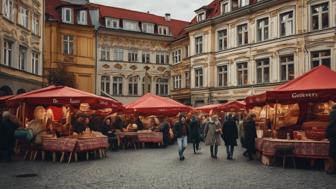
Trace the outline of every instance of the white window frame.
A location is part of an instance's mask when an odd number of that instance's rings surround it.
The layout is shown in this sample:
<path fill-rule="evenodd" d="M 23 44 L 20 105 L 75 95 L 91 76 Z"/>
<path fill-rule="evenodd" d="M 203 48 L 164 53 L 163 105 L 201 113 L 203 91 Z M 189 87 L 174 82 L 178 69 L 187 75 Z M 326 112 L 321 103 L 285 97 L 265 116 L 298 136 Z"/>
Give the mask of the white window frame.
<path fill-rule="evenodd" d="M 182 49 L 176 49 L 178 50 L 174 50 L 172 54 L 173 62 L 173 64 L 177 64 L 181 62 L 181 59 Z"/>
<path fill-rule="evenodd" d="M 110 76 L 106 75 L 102 75 L 101 78 L 101 91 L 107 94 L 110 94 L 111 90 L 111 80 Z"/>
<path fill-rule="evenodd" d="M 9 19 L 9 20 L 13 21 L 13 0 L 3 0 L 3 5 L 2 3 L 3 11 L 4 12 L 2 12 L 5 18 Z"/>
<path fill-rule="evenodd" d="M 323 65 L 322 62 L 323 60 L 328 59 L 329 59 L 330 64 L 330 68 L 332 68 L 332 49 L 320 49 L 322 50 L 318 50 L 310 51 L 310 65 L 311 69 L 314 68 L 313 65 L 313 61 L 319 61 L 319 66 L 322 65 Z M 321 56 L 321 53 L 324 51 L 329 51 L 329 56 Z M 313 58 L 312 55 L 312 53 L 317 53 L 320 55 L 316 58 Z"/>
<path fill-rule="evenodd" d="M 36 35 L 40 35 L 40 22 L 39 15 L 35 14 L 33 14 L 32 19 L 32 33 Z"/>
<path fill-rule="evenodd" d="M 19 51 L 18 66 L 17 68 L 20 70 L 26 70 L 27 68 L 27 62 L 28 52 L 28 48 L 24 46 L 19 45 L 21 46 L 19 46 Z"/>
<path fill-rule="evenodd" d="M 38 52 L 32 51 L 32 56 L 31 73 L 38 75 L 39 73 L 39 56 L 40 54 Z"/>
<path fill-rule="evenodd" d="M 114 76 L 112 79 L 112 95 L 115 96 L 119 96 L 123 95 L 123 77 L 119 76 Z"/>
<path fill-rule="evenodd" d="M 86 25 L 88 24 L 87 20 L 88 22 L 88 15 L 87 10 L 79 10 L 78 13 L 77 19 L 77 23 L 81 25 Z"/>
<path fill-rule="evenodd" d="M 161 35 L 169 36 L 170 35 L 169 30 L 170 29 L 166 26 L 158 26 L 158 34 Z"/>
<path fill-rule="evenodd" d="M 18 24 L 24 27 L 24 28 L 28 28 L 29 26 L 29 20 L 28 22 L 29 14 L 29 10 L 27 8 L 20 6 L 19 8 L 19 12 L 18 16 L 19 14 L 18 20 Z"/>
<path fill-rule="evenodd" d="M 295 73 L 295 66 L 294 62 L 295 62 L 294 60 L 295 58 L 293 53 L 289 53 L 291 54 L 283 54 L 279 55 L 279 59 L 280 69 L 279 68 L 280 74 L 279 73 L 280 79 L 279 77 L 280 81 L 288 81 L 290 80 L 289 75 L 289 66 L 292 65 L 293 65 L 293 70 L 294 68 L 293 72 Z M 286 71 L 285 72 L 286 76 L 285 74 L 285 79 L 282 79 L 282 73 L 281 71 L 283 66 L 284 66 Z M 293 57 L 293 60 L 291 61 L 289 61 L 287 57 L 288 57 L 291 56 Z M 283 57 L 286 57 L 286 61 L 281 61 L 282 56 Z M 294 80 L 294 77 L 293 78 Z"/>
<path fill-rule="evenodd" d="M 124 49 L 120 48 L 114 48 L 113 53 L 113 60 L 116 61 L 124 61 Z"/>
<path fill-rule="evenodd" d="M 216 32 L 217 38 L 217 51 L 221 51 L 227 49 L 228 47 L 228 29 L 226 28 L 222 28 L 216 31 L 218 32 Z M 219 35 L 221 31 L 222 32 L 225 31 L 226 33 L 225 35 L 221 36 Z M 222 46 L 222 48 L 219 47 Z"/>
<path fill-rule="evenodd" d="M 128 50 L 128 62 L 138 62 L 138 50 L 130 50 L 132 49 Z"/>
<path fill-rule="evenodd" d="M 244 7 L 249 5 L 249 0 L 239 0 L 239 7 Z"/>
<path fill-rule="evenodd" d="M 204 53 L 203 52 L 203 45 L 204 47 L 203 42 L 203 36 L 197 36 L 194 38 L 195 42 L 195 53 L 196 55 Z"/>
<path fill-rule="evenodd" d="M 173 83 L 174 89 L 178 89 L 182 88 L 182 82 L 181 75 L 175 75 L 177 76 L 173 76 Z"/>
<path fill-rule="evenodd" d="M 4 46 L 3 62 L 5 64 L 3 65 L 10 66 L 12 65 L 13 57 L 13 42 L 5 39 L 3 42 Z"/>
<path fill-rule="evenodd" d="M 202 12 L 198 12 L 197 15 L 197 22 L 200 22 L 206 20 L 206 11 L 200 11 Z"/>
<path fill-rule="evenodd" d="M 195 75 L 195 88 L 202 88 L 204 85 L 204 72 L 203 68 L 199 67 L 194 69 Z"/>
<path fill-rule="evenodd" d="M 141 62 L 146 64 L 151 62 L 151 61 L 150 54 L 151 56 L 150 52 L 144 51 L 142 51 L 142 57 Z"/>
<path fill-rule="evenodd" d="M 237 40 L 237 46 L 241 46 L 249 44 L 249 34 L 248 27 L 249 29 L 248 23 L 242 23 L 236 26 L 236 33 L 237 37 L 236 42 Z M 242 42 L 240 45 L 239 41 L 239 37 L 240 33 L 242 36 Z M 241 34 L 239 31 L 239 27 L 242 27 Z M 246 37 L 247 39 L 247 43 L 245 43 Z M 244 27 L 245 25 L 246 27 L 246 28 Z"/>
<path fill-rule="evenodd" d="M 169 94 L 169 79 L 167 78 L 158 78 L 156 81 L 156 94 L 162 96 L 168 96 Z"/>
<path fill-rule="evenodd" d="M 150 23 L 143 22 L 141 25 L 142 28 L 142 32 L 154 34 L 154 24 Z"/>
<path fill-rule="evenodd" d="M 237 86 L 243 86 L 248 85 L 248 80 L 249 76 L 248 69 L 248 62 L 244 62 L 246 61 L 242 62 L 237 62 L 236 64 L 237 82 Z M 242 78 L 245 78 L 246 75 L 247 81 L 245 84 L 243 80 L 242 79 L 241 84 L 240 84 L 239 80 L 240 82 L 239 74 L 237 73 L 242 72 L 242 76 L 243 76 Z M 246 64 L 246 68 L 244 65 L 244 68 L 238 68 L 238 64 L 239 65 L 241 64 Z"/>
<path fill-rule="evenodd" d="M 64 35 L 63 38 L 63 53 L 67 55 L 73 55 L 74 53 L 74 37 L 70 35 Z"/>
<path fill-rule="evenodd" d="M 291 10 L 287 10 L 280 12 L 278 16 L 279 18 L 279 35 L 280 37 L 284 37 L 288 36 L 293 35 L 296 33 L 295 30 L 295 12 L 292 8 Z M 285 33 L 283 36 L 281 33 L 282 25 L 280 24 L 284 23 L 285 27 Z M 283 21 L 281 18 L 282 15 L 287 15 L 285 20 Z M 288 14 L 292 13 L 292 18 L 290 18 L 289 19 Z"/>
<path fill-rule="evenodd" d="M 105 26 L 106 28 L 119 29 L 119 19 L 112 18 L 106 17 L 105 20 Z"/>
<path fill-rule="evenodd" d="M 255 69 L 256 77 L 256 82 L 257 84 L 270 83 L 271 81 L 271 61 L 269 57 L 265 58 L 256 59 L 256 71 Z M 265 74 L 264 76 L 265 70 L 267 67 L 268 69 L 268 81 L 265 80 Z M 262 81 L 258 82 L 258 69 L 262 70 L 261 71 L 261 80 Z M 266 64 L 265 60 L 268 60 L 268 64 Z M 258 62 L 262 63 L 260 64 L 262 65 L 258 65 Z"/>
<path fill-rule="evenodd" d="M 260 18 L 256 20 L 256 36 L 257 42 L 260 42 L 265 41 L 270 39 L 270 21 L 269 17 L 262 17 L 264 18 Z M 261 34 L 259 38 L 259 31 L 260 33 L 261 31 L 260 35 Z M 267 24 L 264 23 L 267 21 Z M 266 32 L 267 30 L 267 34 L 266 36 Z M 262 25 L 259 25 L 260 24 Z"/>
<path fill-rule="evenodd" d="M 310 17 L 309 21 L 310 25 L 310 30 L 312 31 L 316 31 L 321 30 L 327 28 L 328 28 L 332 25 L 330 17 L 331 13 L 330 8 L 333 6 L 331 6 L 329 1 L 320 1 L 322 2 L 317 2 L 313 4 L 310 4 L 309 9 Z M 316 13 L 313 15 L 312 11 L 312 7 L 316 6 L 320 6 L 320 8 L 321 8 L 323 4 L 328 4 L 328 12 L 327 10 L 328 16 L 328 26 L 324 28 L 323 28 L 322 24 L 323 18 L 322 20 L 322 16 L 324 12 L 322 10 L 317 13 Z M 318 28 L 316 29 L 313 28 L 313 17 L 315 15 L 319 16 L 318 17 Z"/>
<path fill-rule="evenodd" d="M 72 24 L 73 22 L 73 12 L 72 8 L 71 8 L 66 7 L 62 8 L 62 22 L 65 23 Z M 67 14 L 69 14 L 69 20 L 67 20 Z"/>
<path fill-rule="evenodd" d="M 229 65 L 225 64 L 221 64 L 223 65 L 218 65 L 217 68 L 217 86 L 220 87 L 227 87 L 228 85 L 229 74 L 228 69 L 229 69 Z M 221 69 L 223 67 L 226 69 Z M 221 78 L 223 79 L 220 79 Z"/>
<path fill-rule="evenodd" d="M 139 76 L 131 76 L 130 78 L 129 76 L 128 83 L 128 95 L 133 96 L 137 96 L 139 93 L 138 89 L 139 81 Z"/>
<path fill-rule="evenodd" d="M 104 47 L 101 47 L 101 60 L 106 61 L 110 60 L 110 48 L 106 46 L 102 46 Z"/>
<path fill-rule="evenodd" d="M 162 52 L 158 51 L 160 52 L 156 52 L 156 64 L 169 64 L 169 62 L 167 60 L 167 56 L 168 56 L 166 52 Z"/>
<path fill-rule="evenodd" d="M 220 5 L 221 6 L 220 9 L 221 9 L 221 13 L 222 15 L 230 12 L 231 10 L 231 0 L 223 0 Z M 227 7 L 227 10 L 224 10 L 224 5 L 228 6 Z"/>
<path fill-rule="evenodd" d="M 126 30 L 131 31 L 135 31 L 139 32 L 140 30 L 139 26 L 139 22 L 137 21 L 127 20 L 123 20 L 123 29 Z"/>

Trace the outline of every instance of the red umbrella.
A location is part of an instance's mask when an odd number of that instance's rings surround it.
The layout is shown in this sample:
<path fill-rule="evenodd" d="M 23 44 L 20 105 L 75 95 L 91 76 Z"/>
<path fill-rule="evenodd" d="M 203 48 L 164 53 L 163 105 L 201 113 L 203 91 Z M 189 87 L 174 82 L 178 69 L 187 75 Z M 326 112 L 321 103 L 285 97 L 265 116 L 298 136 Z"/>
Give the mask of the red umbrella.
<path fill-rule="evenodd" d="M 194 108 L 195 110 L 203 112 L 208 113 L 212 110 L 218 110 L 216 109 L 222 105 L 223 104 L 209 104 L 211 105 L 207 105 Z"/>
<path fill-rule="evenodd" d="M 180 112 L 188 112 L 192 109 L 190 107 L 175 101 L 169 98 L 157 96 L 150 93 L 147 93 L 147 94 L 141 97 L 137 100 L 125 106 L 126 111 L 130 113 L 137 113 L 145 115 L 169 115 L 171 116 L 176 115 Z"/>

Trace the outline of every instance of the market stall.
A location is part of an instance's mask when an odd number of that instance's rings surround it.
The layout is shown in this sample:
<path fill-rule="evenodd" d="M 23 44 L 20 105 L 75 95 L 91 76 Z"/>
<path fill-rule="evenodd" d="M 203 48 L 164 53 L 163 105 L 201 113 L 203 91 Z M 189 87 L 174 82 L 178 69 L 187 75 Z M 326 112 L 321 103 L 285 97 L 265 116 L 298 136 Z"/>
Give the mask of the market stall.
<path fill-rule="evenodd" d="M 294 150 L 294 155 L 298 157 L 306 157 L 312 159 L 329 159 L 327 152 L 329 143 L 325 136 L 325 132 L 328 122 L 328 116 L 332 105 L 335 105 L 336 95 L 336 72 L 332 71 L 328 68 L 324 66 L 320 66 L 313 69 L 305 74 L 274 89 L 261 94 L 246 98 L 247 107 L 253 112 L 257 113 L 257 133 L 258 137 L 256 147 L 261 154 L 263 160 L 269 160 L 273 156 L 277 146 L 290 145 Z"/>
<path fill-rule="evenodd" d="M 34 135 L 39 136 L 34 139 L 35 146 L 42 145 L 39 149 L 42 153 L 49 152 L 53 153 L 53 160 L 57 153 L 61 154 L 60 160 L 63 161 L 66 152 L 70 161 L 72 157 L 77 158 L 77 153 L 86 153 L 88 160 L 88 152 L 98 152 L 102 156 L 108 146 L 108 142 L 107 138 L 99 132 L 93 132 L 88 126 L 87 120 L 94 114 L 102 114 L 104 108 L 108 108 L 110 113 L 113 112 L 123 111 L 123 107 L 121 103 L 112 99 L 102 97 L 89 93 L 68 87 L 64 86 L 50 86 L 45 88 L 18 95 L 7 100 L 7 104 L 18 104 L 21 113 L 17 116 L 23 121 L 26 128 L 22 128 L 22 131 L 28 132 L 32 131 Z M 79 125 L 82 129 L 76 129 L 72 123 L 81 121 Z M 33 154 L 34 160 L 38 151 L 34 150 L 27 153 Z M 74 120 L 75 115 L 82 116 Z"/>

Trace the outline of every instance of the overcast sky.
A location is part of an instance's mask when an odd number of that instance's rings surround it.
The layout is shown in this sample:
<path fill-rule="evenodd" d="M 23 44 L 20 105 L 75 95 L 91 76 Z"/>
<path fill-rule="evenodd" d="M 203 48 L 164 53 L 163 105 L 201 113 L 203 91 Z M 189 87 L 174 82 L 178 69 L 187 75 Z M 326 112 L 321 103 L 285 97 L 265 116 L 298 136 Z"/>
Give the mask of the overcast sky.
<path fill-rule="evenodd" d="M 164 16 L 166 12 L 167 13 L 171 13 L 171 17 L 175 19 L 180 19 L 188 21 L 192 19 L 194 15 L 194 11 L 202 6 L 209 4 L 213 0 L 90 0 L 90 2 L 119 7 L 134 10 L 145 12 L 149 11 L 151 13 Z"/>

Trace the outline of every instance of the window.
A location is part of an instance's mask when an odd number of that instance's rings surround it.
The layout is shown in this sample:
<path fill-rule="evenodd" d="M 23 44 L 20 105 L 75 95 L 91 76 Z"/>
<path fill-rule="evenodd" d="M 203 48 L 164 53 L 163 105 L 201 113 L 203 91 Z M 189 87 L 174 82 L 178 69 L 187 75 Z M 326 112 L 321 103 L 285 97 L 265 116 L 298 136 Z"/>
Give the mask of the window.
<path fill-rule="evenodd" d="M 3 55 L 4 60 L 5 61 L 3 61 L 5 65 L 10 66 L 11 66 L 12 60 L 12 47 L 13 43 L 9 41 L 5 40 L 4 43 L 4 57 Z"/>
<path fill-rule="evenodd" d="M 39 35 L 40 33 L 40 23 L 39 16 L 37 15 L 33 15 L 32 20 L 32 33 L 36 35 Z"/>
<path fill-rule="evenodd" d="M 239 8 L 238 1 L 240 0 L 231 0 L 232 11 L 233 10 L 235 10 Z"/>
<path fill-rule="evenodd" d="M 13 0 L 3 0 L 3 14 L 7 19 L 12 20 L 13 20 Z"/>
<path fill-rule="evenodd" d="M 149 33 L 154 33 L 154 24 L 150 23 L 142 23 L 142 32 Z"/>
<path fill-rule="evenodd" d="M 156 94 L 162 96 L 168 96 L 168 79 L 159 78 L 158 80 L 157 78 L 156 89 Z"/>
<path fill-rule="evenodd" d="M 22 27 L 28 28 L 28 9 L 21 7 L 19 7 L 19 14 L 18 14 L 19 16 L 18 21 L 19 25 L 24 26 Z"/>
<path fill-rule="evenodd" d="M 268 58 L 262 58 L 264 59 L 260 59 L 256 60 L 256 66 L 257 78 L 257 82 L 258 84 L 265 83 L 269 83 L 270 81 L 270 59 Z"/>
<path fill-rule="evenodd" d="M 174 89 L 178 89 L 182 88 L 181 83 L 181 75 L 176 75 L 178 76 L 173 76 L 173 83 Z"/>
<path fill-rule="evenodd" d="M 311 52 L 311 67 L 313 68 L 322 65 L 326 66 L 330 68 L 331 66 L 331 51 L 329 50 L 323 50 L 321 51 L 317 51 Z"/>
<path fill-rule="evenodd" d="M 113 95 L 119 96 L 122 95 L 122 86 L 123 78 L 121 77 L 113 77 Z"/>
<path fill-rule="evenodd" d="M 129 50 L 128 55 L 128 62 L 138 62 L 138 54 L 137 50 Z"/>
<path fill-rule="evenodd" d="M 198 13 L 197 18 L 197 22 L 201 22 L 201 21 L 205 20 L 206 16 L 205 12 L 200 12 L 202 13 Z"/>
<path fill-rule="evenodd" d="M 243 7 L 249 5 L 249 0 L 240 0 L 240 7 Z"/>
<path fill-rule="evenodd" d="M 269 39 L 269 20 L 268 18 L 265 18 L 257 20 L 257 41 L 263 41 Z"/>
<path fill-rule="evenodd" d="M 39 72 L 39 53 L 35 52 L 32 52 L 32 62 L 31 69 L 33 70 L 31 70 L 33 74 L 38 74 Z"/>
<path fill-rule="evenodd" d="M 64 44 L 64 54 L 71 55 L 73 54 L 73 36 L 67 35 L 65 35 L 63 40 Z"/>
<path fill-rule="evenodd" d="M 237 84 L 238 86 L 247 85 L 248 83 L 248 71 L 247 62 L 243 62 L 241 63 L 237 63 Z"/>
<path fill-rule="evenodd" d="M 186 58 L 189 57 L 189 46 L 186 46 L 185 49 L 185 56 Z"/>
<path fill-rule="evenodd" d="M 219 66 L 217 67 L 218 73 L 218 85 L 219 87 L 223 87 L 228 86 L 228 66 L 226 65 L 221 65 L 223 66 Z"/>
<path fill-rule="evenodd" d="M 227 48 L 227 31 L 228 30 L 225 29 L 221 30 L 217 32 L 218 36 L 218 49 L 219 51 L 223 50 Z"/>
<path fill-rule="evenodd" d="M 230 11 L 229 6 L 229 1 L 223 1 L 221 4 L 221 13 L 224 14 L 229 12 Z"/>
<path fill-rule="evenodd" d="M 323 3 L 317 5 L 311 6 L 311 14 L 312 20 L 311 22 L 312 26 L 312 30 L 318 30 L 326 28 L 330 27 L 329 26 L 329 10 L 328 3 Z"/>
<path fill-rule="evenodd" d="M 185 86 L 186 88 L 190 88 L 190 73 L 191 72 L 187 71 L 185 73 Z"/>
<path fill-rule="evenodd" d="M 195 50 L 196 54 L 201 54 L 203 51 L 203 37 L 201 36 L 197 37 L 195 39 Z"/>
<path fill-rule="evenodd" d="M 62 20 L 64 23 L 68 23 L 71 24 L 72 22 L 72 9 L 70 8 L 63 8 L 62 11 Z"/>
<path fill-rule="evenodd" d="M 134 77 L 130 77 L 129 80 L 129 91 L 128 89 L 129 95 L 134 95 L 132 96 L 138 95 L 138 77 L 136 76 L 132 76 Z"/>
<path fill-rule="evenodd" d="M 292 54 L 288 55 L 286 55 L 280 56 L 280 67 L 281 81 L 286 81 L 294 79 L 294 55 Z"/>
<path fill-rule="evenodd" d="M 80 10 L 78 13 L 77 19 L 77 23 L 83 25 L 87 25 L 87 11 L 85 10 Z"/>
<path fill-rule="evenodd" d="M 157 52 L 156 55 L 156 64 L 168 64 L 169 60 L 169 56 L 165 53 L 163 52 Z M 168 58 L 166 57 L 168 56 Z"/>
<path fill-rule="evenodd" d="M 173 62 L 174 64 L 182 62 L 181 61 L 181 54 L 182 50 L 180 49 L 173 51 L 172 55 L 173 59 Z"/>
<path fill-rule="evenodd" d="M 248 43 L 248 28 L 247 26 L 249 25 L 245 24 L 243 24 L 238 26 L 237 27 L 237 37 L 238 35 L 237 42 L 238 46 L 241 45 L 249 44 Z"/>
<path fill-rule="evenodd" d="M 110 94 L 110 77 L 108 76 L 101 76 L 101 91 L 107 94 Z"/>
<path fill-rule="evenodd" d="M 143 77 L 142 82 L 142 88 L 143 94 L 150 93 L 151 91 L 151 86 L 152 78 L 149 76 L 147 75 Z"/>
<path fill-rule="evenodd" d="M 26 47 L 20 46 L 19 49 L 19 56 L 18 69 L 23 70 L 27 69 L 26 68 L 27 54 L 27 49 Z"/>
<path fill-rule="evenodd" d="M 134 21 L 124 20 L 123 23 L 123 27 L 125 30 L 136 31 L 140 31 L 139 24 L 138 22 Z"/>
<path fill-rule="evenodd" d="M 293 11 L 289 11 L 291 12 L 288 12 L 280 14 L 280 35 L 281 37 L 286 36 L 293 35 L 294 33 L 294 26 Z"/>
<path fill-rule="evenodd" d="M 142 63 L 150 63 L 150 53 L 148 52 L 144 52 L 143 50 L 142 55 Z"/>
<path fill-rule="evenodd" d="M 102 47 L 101 50 L 101 60 L 110 60 L 110 48 L 108 47 Z"/>
<path fill-rule="evenodd" d="M 119 27 L 119 19 L 107 18 L 105 18 L 105 26 L 108 28 L 118 29 Z"/>
<path fill-rule="evenodd" d="M 195 86 L 196 88 L 203 87 L 203 70 L 202 68 L 198 68 L 196 69 L 195 70 Z"/>
<path fill-rule="evenodd" d="M 115 48 L 114 51 L 114 60 L 117 61 L 123 61 L 124 59 L 124 50 L 120 48 Z"/>
<path fill-rule="evenodd" d="M 170 35 L 169 32 L 169 31 L 168 27 L 164 26 L 159 26 L 158 29 L 158 34 L 163 35 Z"/>

